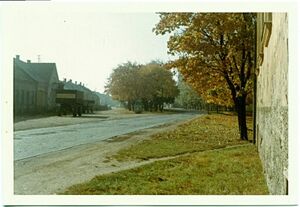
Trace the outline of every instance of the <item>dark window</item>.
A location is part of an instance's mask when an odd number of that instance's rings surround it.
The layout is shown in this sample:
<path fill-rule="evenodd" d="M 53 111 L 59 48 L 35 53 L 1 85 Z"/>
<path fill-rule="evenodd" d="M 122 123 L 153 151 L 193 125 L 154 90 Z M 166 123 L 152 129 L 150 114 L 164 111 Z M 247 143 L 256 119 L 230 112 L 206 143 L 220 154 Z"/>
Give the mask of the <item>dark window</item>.
<path fill-rule="evenodd" d="M 34 91 L 32 91 L 31 94 L 31 104 L 34 104 Z"/>
<path fill-rule="evenodd" d="M 36 93 L 37 92 L 33 91 L 33 104 L 36 104 Z"/>
<path fill-rule="evenodd" d="M 16 95 L 15 93 L 15 98 L 14 102 L 17 103 L 18 103 L 19 99 L 18 101 L 19 97 L 19 91 L 17 90 L 15 91 Z"/>
<path fill-rule="evenodd" d="M 25 100 L 24 93 L 25 93 L 23 89 L 21 92 L 22 92 L 21 95 L 21 102 L 19 103 L 24 104 L 24 98 Z"/>
<path fill-rule="evenodd" d="M 272 23 L 272 13 L 270 12 L 266 13 L 264 13 L 264 22 L 268 22 Z"/>
<path fill-rule="evenodd" d="M 26 96 L 26 105 L 29 105 L 30 103 L 30 93 L 31 92 L 27 91 Z"/>

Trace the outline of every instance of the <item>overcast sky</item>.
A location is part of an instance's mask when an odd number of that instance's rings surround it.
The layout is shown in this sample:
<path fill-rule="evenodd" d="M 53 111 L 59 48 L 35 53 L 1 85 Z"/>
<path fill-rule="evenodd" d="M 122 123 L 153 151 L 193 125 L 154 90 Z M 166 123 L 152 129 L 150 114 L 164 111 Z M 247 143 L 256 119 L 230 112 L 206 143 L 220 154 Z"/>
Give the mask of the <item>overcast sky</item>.
<path fill-rule="evenodd" d="M 77 8 L 59 4 L 50 7 L 39 4 L 34 6 L 21 6 L 5 8 L 2 15 L 5 44 L 9 46 L 4 52 L 12 58 L 16 55 L 20 55 L 21 60 L 25 60 L 29 59 L 33 62 L 37 62 L 40 54 L 40 62 L 55 62 L 60 80 L 65 78 L 84 83 L 91 89 L 103 92 L 105 83 L 113 69 L 119 64 L 129 61 L 135 61 L 139 63 L 146 63 L 157 58 L 164 61 L 168 60 L 167 49 L 167 36 L 157 36 L 151 31 L 159 19 L 158 14 L 147 12 L 132 13 L 132 12 L 110 12 L 97 11 L 93 4 L 83 4 Z"/>

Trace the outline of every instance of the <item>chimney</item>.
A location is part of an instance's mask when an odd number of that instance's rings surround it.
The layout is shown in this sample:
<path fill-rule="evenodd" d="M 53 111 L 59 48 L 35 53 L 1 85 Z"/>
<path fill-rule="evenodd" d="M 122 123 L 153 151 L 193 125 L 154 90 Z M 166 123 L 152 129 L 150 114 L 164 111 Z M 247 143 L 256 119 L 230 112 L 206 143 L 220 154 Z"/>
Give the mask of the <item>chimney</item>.
<path fill-rule="evenodd" d="M 75 85 L 77 85 L 77 81 L 75 81 Z"/>
<path fill-rule="evenodd" d="M 72 79 L 68 79 L 70 80 L 68 81 L 72 83 Z"/>
<path fill-rule="evenodd" d="M 80 85 L 81 87 L 82 83 L 81 81 L 79 85 Z"/>
<path fill-rule="evenodd" d="M 64 77 L 63 82 L 66 82 L 66 78 L 65 79 Z"/>
<path fill-rule="evenodd" d="M 20 55 L 16 55 L 16 59 L 19 60 L 20 60 Z"/>
<path fill-rule="evenodd" d="M 27 63 L 31 63 L 31 60 L 27 60 Z"/>

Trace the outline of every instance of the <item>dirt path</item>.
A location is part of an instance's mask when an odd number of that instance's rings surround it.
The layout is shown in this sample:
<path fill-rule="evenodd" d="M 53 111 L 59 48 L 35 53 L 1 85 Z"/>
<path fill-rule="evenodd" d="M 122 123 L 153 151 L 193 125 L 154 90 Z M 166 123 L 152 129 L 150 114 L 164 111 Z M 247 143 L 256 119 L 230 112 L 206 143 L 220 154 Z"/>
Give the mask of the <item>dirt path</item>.
<path fill-rule="evenodd" d="M 138 142 L 149 138 L 151 135 L 162 131 L 171 130 L 183 122 L 174 124 L 155 127 L 146 129 L 125 135 L 114 137 L 104 141 L 100 141 L 92 144 L 86 144 L 77 146 L 67 149 L 52 153 L 45 154 L 38 156 L 20 160 L 14 162 L 14 193 L 20 195 L 24 194 L 39 195 L 45 194 L 43 195 L 55 194 L 62 191 L 71 185 L 87 181 L 97 175 L 133 168 L 142 165 L 155 161 L 156 160 L 151 160 L 140 162 L 136 161 L 126 162 L 117 162 L 119 161 L 109 159 L 109 157 L 121 149 L 137 143 Z"/>

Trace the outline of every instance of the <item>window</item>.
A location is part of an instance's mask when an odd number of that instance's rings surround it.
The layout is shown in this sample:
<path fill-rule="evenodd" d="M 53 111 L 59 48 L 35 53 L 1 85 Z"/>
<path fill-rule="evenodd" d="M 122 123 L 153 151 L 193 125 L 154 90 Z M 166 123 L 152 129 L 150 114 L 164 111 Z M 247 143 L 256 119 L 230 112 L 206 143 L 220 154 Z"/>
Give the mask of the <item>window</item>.
<path fill-rule="evenodd" d="M 272 13 L 264 13 L 263 16 L 263 27 L 262 42 L 264 47 L 268 47 L 269 42 L 271 34 L 272 26 Z"/>
<path fill-rule="evenodd" d="M 26 96 L 26 105 L 29 105 L 30 103 L 30 93 L 31 92 L 27 91 Z"/>
<path fill-rule="evenodd" d="M 268 47 L 269 42 L 271 34 L 272 28 L 272 13 L 268 12 L 270 13 L 258 13 L 257 25 L 258 39 L 257 46 L 258 58 L 258 62 L 259 66 L 262 65 L 264 57 L 264 47 Z"/>
<path fill-rule="evenodd" d="M 31 103 L 33 106 L 34 102 L 34 91 L 32 91 L 31 94 Z"/>
<path fill-rule="evenodd" d="M 21 105 L 23 105 L 25 101 L 24 102 L 25 96 L 24 98 L 25 94 L 23 93 L 25 93 L 23 89 L 21 92 L 21 102 L 20 100 Z"/>
<path fill-rule="evenodd" d="M 20 98 L 19 97 L 19 90 L 14 91 L 16 92 L 15 97 L 15 101 L 14 99 L 15 105 L 19 105 Z"/>

